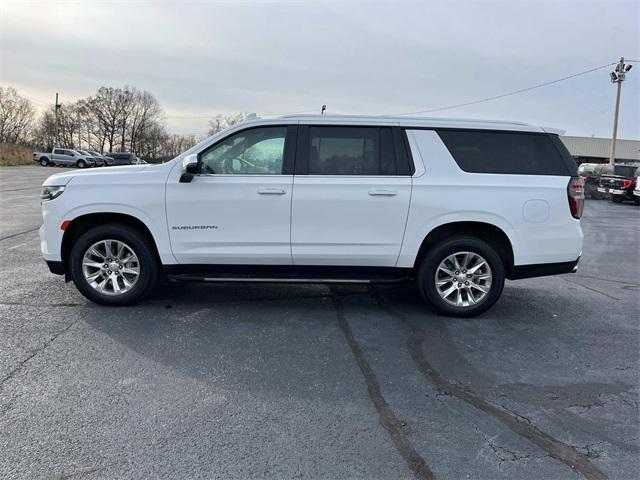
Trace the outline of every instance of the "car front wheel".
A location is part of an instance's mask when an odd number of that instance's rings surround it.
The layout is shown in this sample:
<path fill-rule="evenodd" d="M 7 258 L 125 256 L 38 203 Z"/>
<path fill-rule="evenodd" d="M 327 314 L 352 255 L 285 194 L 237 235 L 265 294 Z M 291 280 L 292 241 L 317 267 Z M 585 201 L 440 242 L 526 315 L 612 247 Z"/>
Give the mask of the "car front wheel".
<path fill-rule="evenodd" d="M 108 224 L 96 227 L 84 233 L 73 245 L 69 259 L 71 276 L 78 290 L 89 300 L 102 305 L 130 305 L 137 302 L 152 289 L 158 275 L 158 265 L 153 252 L 153 247 L 148 239 L 137 230 L 126 225 Z"/>
<path fill-rule="evenodd" d="M 505 271 L 503 261 L 494 248 L 482 240 L 472 237 L 458 237 L 448 240 L 444 240 L 431 248 L 423 260 L 418 272 L 418 286 L 425 301 L 438 313 L 449 316 L 468 317 L 478 315 L 489 309 L 498 300 L 504 287 Z"/>

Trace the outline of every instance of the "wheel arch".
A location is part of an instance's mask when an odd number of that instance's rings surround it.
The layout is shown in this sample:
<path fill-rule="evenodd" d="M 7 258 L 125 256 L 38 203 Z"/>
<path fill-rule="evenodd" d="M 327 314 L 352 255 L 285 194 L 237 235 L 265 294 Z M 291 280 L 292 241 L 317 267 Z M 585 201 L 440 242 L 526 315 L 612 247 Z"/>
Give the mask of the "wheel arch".
<path fill-rule="evenodd" d="M 418 250 L 414 263 L 414 272 L 418 269 L 429 248 L 443 240 L 455 236 L 469 236 L 477 238 L 487 243 L 494 248 L 503 261 L 507 277 L 510 277 L 514 264 L 514 256 L 513 245 L 509 237 L 503 229 L 491 223 L 479 221 L 456 221 L 442 224 L 432 229 L 424 238 Z"/>
<path fill-rule="evenodd" d="M 61 259 L 64 266 L 65 274 L 68 278 L 69 273 L 68 262 L 71 250 L 76 240 L 84 233 L 94 227 L 111 223 L 126 225 L 133 228 L 142 234 L 150 243 L 154 247 L 152 253 L 160 265 L 161 263 L 158 246 L 150 228 L 141 220 L 133 215 L 116 212 L 100 212 L 98 213 L 89 213 L 81 215 L 75 218 L 69 223 L 64 232 L 61 245 Z"/>

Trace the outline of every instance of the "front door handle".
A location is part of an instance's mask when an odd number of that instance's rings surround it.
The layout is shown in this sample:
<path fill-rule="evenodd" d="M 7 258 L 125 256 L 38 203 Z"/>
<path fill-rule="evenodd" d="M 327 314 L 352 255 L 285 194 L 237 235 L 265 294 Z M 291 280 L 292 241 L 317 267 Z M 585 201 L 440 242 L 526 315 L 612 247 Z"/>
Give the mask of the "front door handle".
<path fill-rule="evenodd" d="M 283 195 L 287 192 L 283 189 L 275 188 L 260 188 L 262 189 L 258 189 L 258 194 L 265 195 Z"/>
<path fill-rule="evenodd" d="M 396 196 L 397 192 L 396 191 L 388 190 L 372 190 L 367 193 L 371 196 Z"/>

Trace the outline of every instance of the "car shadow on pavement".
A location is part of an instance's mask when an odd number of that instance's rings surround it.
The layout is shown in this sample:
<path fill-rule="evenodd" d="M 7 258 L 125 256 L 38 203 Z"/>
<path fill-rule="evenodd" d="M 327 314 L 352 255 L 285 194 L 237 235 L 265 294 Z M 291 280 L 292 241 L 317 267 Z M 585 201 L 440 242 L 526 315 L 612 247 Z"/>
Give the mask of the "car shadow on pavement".
<path fill-rule="evenodd" d="M 614 409 L 633 398 L 633 380 L 617 370 L 617 360 L 593 369 L 586 367 L 607 356 L 605 352 L 615 344 L 611 336 L 603 337 L 603 345 L 593 345 L 593 338 L 603 335 L 598 323 L 585 321 L 585 299 L 578 287 L 557 280 L 553 288 L 542 289 L 531 283 L 508 284 L 501 301 L 482 316 L 470 319 L 445 318 L 428 311 L 414 285 L 378 286 L 344 286 L 256 284 L 161 284 L 145 303 L 125 309 L 98 308 L 85 322 L 139 354 L 199 380 L 219 386 L 222 374 L 224 387 L 250 391 L 252 395 L 285 395 L 304 398 L 312 391 L 321 398 L 324 391 L 351 385 L 354 379 L 346 373 L 354 360 L 345 351 L 345 343 L 336 318 L 335 301 L 349 299 L 351 309 L 361 306 L 368 316 L 377 351 L 385 351 L 385 332 L 375 335 L 376 323 L 383 316 L 407 336 L 406 346 L 418 372 L 444 396 L 459 399 L 543 449 L 548 455 L 583 473 L 586 478 L 606 478 L 589 456 L 559 435 L 570 439 L 581 436 L 607 442 L 613 447 L 637 454 L 638 446 L 626 439 L 634 436 L 624 421 L 610 421 L 606 415 L 593 418 L 580 411 L 608 402 Z M 368 307 L 372 302 L 378 307 L 372 310 Z"/>

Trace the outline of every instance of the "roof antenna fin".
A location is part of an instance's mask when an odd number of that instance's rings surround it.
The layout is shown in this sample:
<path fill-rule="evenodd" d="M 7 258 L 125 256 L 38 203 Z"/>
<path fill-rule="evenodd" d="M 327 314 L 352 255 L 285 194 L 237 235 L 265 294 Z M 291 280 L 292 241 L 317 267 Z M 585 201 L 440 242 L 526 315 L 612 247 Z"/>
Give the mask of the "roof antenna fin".
<path fill-rule="evenodd" d="M 321 115 L 324 115 L 324 113 L 326 109 L 326 105 L 322 105 L 321 111 Z"/>

